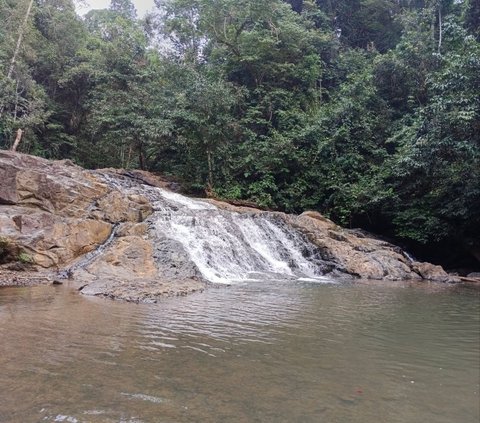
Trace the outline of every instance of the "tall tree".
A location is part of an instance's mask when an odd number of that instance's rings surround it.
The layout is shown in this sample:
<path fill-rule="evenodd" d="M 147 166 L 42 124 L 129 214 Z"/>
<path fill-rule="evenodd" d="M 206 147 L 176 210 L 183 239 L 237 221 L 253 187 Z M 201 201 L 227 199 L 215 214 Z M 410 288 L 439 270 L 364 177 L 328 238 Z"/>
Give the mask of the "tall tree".
<path fill-rule="evenodd" d="M 36 53 L 32 43 L 37 35 L 33 23 L 34 4 L 29 0 L 21 2 L 4 2 L 0 8 L 0 13 L 4 26 L 5 37 L 0 40 L 0 56 L 4 65 L 4 70 L 0 74 L 0 126 L 0 145 L 7 147 L 12 145 L 19 129 L 23 129 L 22 133 L 26 135 L 27 140 L 32 141 L 34 137 L 33 130 L 42 124 L 47 115 L 44 91 L 33 78 L 29 63 Z"/>
<path fill-rule="evenodd" d="M 111 0 L 110 6 L 110 10 L 116 13 L 122 15 L 126 19 L 132 20 L 136 19 L 137 14 L 134 6 L 131 0 Z"/>
<path fill-rule="evenodd" d="M 477 0 L 467 0 L 467 5 L 465 13 L 465 24 L 469 31 L 476 36 L 478 41 L 480 38 L 480 2 Z"/>
<path fill-rule="evenodd" d="M 16 62 L 22 43 L 24 36 L 25 31 L 30 17 L 33 4 L 33 0 L 29 0 L 28 4 L 23 21 L 19 29 L 18 37 L 13 55 L 10 64 L 7 74 L 7 78 L 11 78 L 13 74 Z"/>

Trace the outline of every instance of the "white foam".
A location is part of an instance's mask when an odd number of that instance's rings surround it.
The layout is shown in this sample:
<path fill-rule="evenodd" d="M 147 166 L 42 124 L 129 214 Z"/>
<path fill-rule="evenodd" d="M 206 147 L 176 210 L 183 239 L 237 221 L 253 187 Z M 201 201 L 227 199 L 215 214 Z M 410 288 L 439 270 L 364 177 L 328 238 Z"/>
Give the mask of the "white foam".
<path fill-rule="evenodd" d="M 242 214 L 221 210 L 214 206 L 205 202 L 160 189 L 157 190 L 160 196 L 155 204 L 156 211 L 153 217 L 159 235 L 163 235 L 180 243 L 203 276 L 211 282 L 225 284 L 251 279 L 253 273 L 256 280 L 260 273 L 271 279 L 273 277 L 293 279 L 301 277 L 314 278 L 321 274 L 318 262 L 304 257 L 303 252 L 313 248 L 296 232 L 280 221 L 266 215 L 256 215 Z"/>

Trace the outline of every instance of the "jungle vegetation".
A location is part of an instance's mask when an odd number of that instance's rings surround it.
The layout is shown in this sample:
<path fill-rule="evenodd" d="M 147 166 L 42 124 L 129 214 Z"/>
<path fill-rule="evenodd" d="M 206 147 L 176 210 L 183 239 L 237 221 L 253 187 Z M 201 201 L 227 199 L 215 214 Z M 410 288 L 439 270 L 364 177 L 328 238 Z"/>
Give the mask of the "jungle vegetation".
<path fill-rule="evenodd" d="M 109 167 L 140 168 L 160 172 L 182 181 L 187 192 L 212 195 L 225 199 L 250 201 L 264 207 L 291 212 L 315 209 L 347 227 L 363 227 L 394 238 L 431 259 L 443 260 L 469 252 L 480 254 L 480 0 L 156 0 L 157 11 L 139 19 L 131 0 L 112 0 L 109 8 L 78 16 L 73 0 L 0 0 L 0 148 L 11 148 L 21 128 L 19 151 L 55 159 L 68 158 L 88 168 Z"/>

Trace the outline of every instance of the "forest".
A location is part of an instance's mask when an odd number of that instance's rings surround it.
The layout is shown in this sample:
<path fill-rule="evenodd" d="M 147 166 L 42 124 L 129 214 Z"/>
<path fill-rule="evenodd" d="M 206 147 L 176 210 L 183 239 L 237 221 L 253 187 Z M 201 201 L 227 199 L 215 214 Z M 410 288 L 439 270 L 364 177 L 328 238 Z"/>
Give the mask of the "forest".
<path fill-rule="evenodd" d="M 139 18 L 130 0 L 112 0 L 109 8 L 78 16 L 73 0 L 0 0 L 0 148 L 9 149 L 21 135 L 18 151 L 54 159 L 69 159 L 86 168 L 118 167 L 138 168 L 160 173 L 181 182 L 187 193 L 253 203 L 261 207 L 295 213 L 308 209 L 318 211 L 346 227 L 367 229 L 400 243 L 418 256 L 450 267 L 478 266 L 480 253 L 480 0 L 156 0 L 156 11 Z"/>

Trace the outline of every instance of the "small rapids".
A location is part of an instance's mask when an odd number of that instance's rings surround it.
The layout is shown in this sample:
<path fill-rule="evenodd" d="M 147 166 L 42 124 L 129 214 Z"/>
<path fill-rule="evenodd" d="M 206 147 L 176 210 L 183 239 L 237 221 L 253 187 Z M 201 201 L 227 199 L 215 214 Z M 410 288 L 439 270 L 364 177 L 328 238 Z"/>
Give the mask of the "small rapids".
<path fill-rule="evenodd" d="M 58 276 L 63 279 L 67 279 L 77 270 L 82 269 L 86 267 L 91 263 L 99 256 L 105 252 L 115 239 L 119 225 L 115 223 L 110 234 L 106 241 L 94 250 L 86 254 L 78 261 L 69 267 L 59 272 Z"/>
<path fill-rule="evenodd" d="M 164 189 L 148 186 L 134 186 L 127 179 L 102 175 L 110 185 L 122 190 L 132 190 L 149 198 L 154 207 L 154 214 L 148 218 L 150 232 L 159 244 L 168 240 L 168 245 L 174 245 L 181 250 L 181 256 L 187 256 L 201 275 L 207 280 L 214 283 L 228 283 L 245 280 L 272 279 L 294 279 L 318 281 L 328 281 L 323 275 L 331 271 L 331 264 L 327 265 L 322 259 L 317 248 L 308 241 L 305 236 L 288 225 L 278 213 L 240 213 L 221 209 L 206 201 L 187 197 Z"/>

